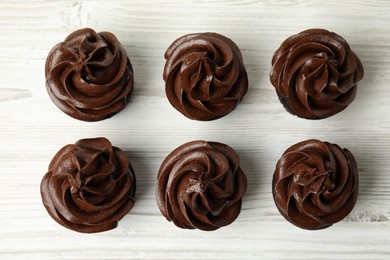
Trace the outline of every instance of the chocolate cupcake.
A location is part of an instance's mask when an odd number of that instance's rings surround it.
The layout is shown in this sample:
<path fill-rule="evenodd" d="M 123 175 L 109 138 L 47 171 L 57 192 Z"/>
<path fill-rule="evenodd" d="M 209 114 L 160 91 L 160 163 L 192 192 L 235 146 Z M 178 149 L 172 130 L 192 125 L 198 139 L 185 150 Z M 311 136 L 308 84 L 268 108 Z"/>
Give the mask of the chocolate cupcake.
<path fill-rule="evenodd" d="M 330 226 L 346 217 L 352 210 L 356 202 L 358 194 L 358 171 L 357 164 L 352 154 L 349 150 L 340 148 L 338 145 L 316 140 L 307 140 L 296 144 L 287 149 L 277 163 L 275 172 L 273 178 L 272 187 L 275 204 L 282 215 L 293 224 L 304 229 L 322 229 Z"/>
<path fill-rule="evenodd" d="M 364 74 L 362 65 L 359 59 L 344 39 L 336 33 L 321 29 L 311 29 L 299 33 L 286 39 L 273 55 L 270 76 L 271 82 L 275 88 L 281 102 L 288 112 L 303 118 L 312 119 L 320 119 L 329 117 L 343 110 L 354 100 L 357 89 L 357 83 L 362 79 Z"/>
<path fill-rule="evenodd" d="M 112 33 L 106 32 L 96 33 L 93 29 L 85 28 L 72 33 L 62 42 L 54 46 L 47 57 L 45 69 L 47 91 L 54 104 L 58 107 L 65 113 L 74 118 L 86 121 L 99 121 L 110 117 L 123 109 L 126 105 L 129 95 L 133 88 L 133 70 L 125 49 L 121 45 L 117 39 Z"/>
<path fill-rule="evenodd" d="M 234 42 L 228 38 L 216 33 L 196 33 L 183 36 L 174 41 L 167 50 L 165 54 L 166 63 L 164 69 L 163 78 L 165 82 L 165 88 L 167 97 L 172 106 L 188 118 L 196 120 L 213 120 L 225 116 L 235 109 L 238 104 L 246 93 L 248 88 L 248 79 L 240 50 Z"/>
<path fill-rule="evenodd" d="M 112 146 L 106 138 L 81 139 L 74 144 L 67 145 L 57 152 L 50 163 L 48 170 L 41 182 L 41 195 L 44 206 L 52 218 L 61 225 L 72 230 L 85 233 L 92 233 L 105 231 L 116 228 L 119 220 L 123 218 L 133 207 L 136 188 L 136 183 L 134 171 L 124 152 L 120 149 Z"/>
<path fill-rule="evenodd" d="M 247 184 L 246 177 L 239 165 L 240 161 L 236 152 L 228 146 L 224 144 L 214 142 L 198 141 L 194 141 L 182 145 L 170 153 L 163 162 L 158 172 L 156 196 L 159 209 L 168 221 L 172 221 L 177 226 L 184 229 L 198 229 L 208 231 L 215 230 L 223 226 L 229 225 L 237 218 L 241 210 L 242 198 L 246 190 Z"/>

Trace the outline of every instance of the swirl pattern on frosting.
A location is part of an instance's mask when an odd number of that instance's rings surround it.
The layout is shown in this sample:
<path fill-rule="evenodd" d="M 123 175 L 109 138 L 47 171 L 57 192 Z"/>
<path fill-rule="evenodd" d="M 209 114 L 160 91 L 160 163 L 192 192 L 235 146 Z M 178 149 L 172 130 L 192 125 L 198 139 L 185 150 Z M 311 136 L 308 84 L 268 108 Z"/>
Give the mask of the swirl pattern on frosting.
<path fill-rule="evenodd" d="M 76 31 L 72 33 L 62 42 L 55 45 L 48 55 L 45 68 L 46 80 L 46 87 L 50 97 L 57 107 L 70 116 L 77 119 L 87 121 L 99 121 L 110 117 L 120 111 L 125 107 L 130 93 L 133 87 L 133 71 L 132 66 L 125 50 L 114 35 L 108 32 L 104 32 L 96 33 L 93 29 L 85 28 Z"/>
<path fill-rule="evenodd" d="M 349 150 L 340 148 L 338 145 L 316 140 L 307 140 L 296 144 L 287 149 L 277 163 L 272 185 L 274 200 L 277 207 L 282 215 L 290 222 L 299 227 L 306 229 L 320 229 L 328 227 L 346 217 L 352 210 L 356 202 L 358 194 L 358 171 L 357 164 L 352 154 Z"/>
<path fill-rule="evenodd" d="M 157 187 L 156 194 L 158 207 L 168 221 L 173 221 L 176 226 L 186 229 L 198 229 L 208 231 L 215 230 L 223 226 L 230 225 L 238 216 L 241 209 L 242 197 L 246 191 L 247 183 L 246 177 L 239 165 L 240 161 L 236 152 L 230 147 L 224 144 L 214 142 L 198 141 L 194 141 L 182 145 L 170 153 L 163 162 L 159 170 L 157 178 Z"/>
<path fill-rule="evenodd" d="M 119 220 L 123 218 L 131 209 L 135 202 L 134 197 L 136 189 L 136 183 L 134 171 L 125 154 L 121 149 L 112 146 L 106 138 L 81 139 L 74 144 L 67 145 L 58 151 L 50 163 L 48 170 L 41 182 L 41 193 L 43 204 L 52 218 L 61 225 L 72 230 L 85 233 L 92 233 L 105 231 L 116 228 Z"/>
<path fill-rule="evenodd" d="M 196 33 L 183 36 L 174 41 L 167 50 L 165 54 L 166 63 L 164 69 L 163 78 L 166 84 L 166 95 L 172 106 L 188 118 L 198 120 L 212 120 L 217 119 L 226 115 L 236 108 L 238 104 L 246 93 L 248 88 L 248 77 L 243 63 L 243 59 L 240 51 L 236 44 L 230 39 L 217 33 Z"/>
<path fill-rule="evenodd" d="M 364 73 L 362 64 L 357 56 L 351 49 L 347 42 L 340 36 L 336 33 L 321 29 L 310 29 L 292 36 L 285 40 L 273 56 L 270 77 L 271 82 L 275 88 L 281 102 L 289 112 L 303 118 L 312 119 L 322 119 L 333 115 L 345 109 L 355 99 L 357 88 L 357 84 L 363 77 Z"/>

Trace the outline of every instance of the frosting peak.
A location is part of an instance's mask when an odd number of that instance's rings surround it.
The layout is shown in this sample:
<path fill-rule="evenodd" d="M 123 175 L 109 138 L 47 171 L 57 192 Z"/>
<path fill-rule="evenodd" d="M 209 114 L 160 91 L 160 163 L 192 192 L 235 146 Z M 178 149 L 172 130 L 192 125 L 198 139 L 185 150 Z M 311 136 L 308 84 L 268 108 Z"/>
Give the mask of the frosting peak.
<path fill-rule="evenodd" d="M 124 152 L 117 147 L 113 147 L 107 139 L 103 138 L 95 138 L 93 139 L 84 139 L 80 140 L 74 144 L 67 145 L 57 152 L 50 163 L 48 171 L 43 178 L 41 184 L 41 193 L 43 204 L 52 218 L 61 225 L 72 230 L 85 233 L 92 233 L 105 231 L 115 228 L 120 220 L 130 211 L 134 204 L 134 198 L 136 187 L 136 182 L 133 169 Z"/>
<path fill-rule="evenodd" d="M 308 140 L 296 144 L 287 149 L 283 154 L 277 164 L 273 178 L 273 194 L 275 203 L 281 214 L 290 222 L 302 228 L 309 229 L 319 229 L 328 227 L 341 220 L 349 214 L 353 208 L 356 202 L 358 193 L 358 171 L 356 162 L 353 155 L 349 150 L 340 148 L 338 145 L 316 140 Z"/>
<path fill-rule="evenodd" d="M 167 50 L 165 54 L 166 63 L 164 69 L 163 78 L 166 84 L 166 95 L 172 106 L 188 118 L 198 120 L 213 120 L 224 116 L 234 110 L 237 105 L 246 93 L 248 86 L 248 80 L 241 53 L 238 47 L 233 41 L 226 37 L 216 33 L 196 33 L 183 36 L 174 41 Z"/>
<path fill-rule="evenodd" d="M 96 33 L 93 29 L 85 28 L 72 33 L 62 42 L 53 47 L 47 58 L 45 71 L 46 77 L 46 86 L 50 97 L 55 104 L 65 113 L 77 119 L 88 121 L 97 121 L 110 117 L 125 107 L 129 95 L 133 87 L 133 70 L 129 59 L 126 52 L 117 39 L 112 33 L 106 32 Z"/>
<path fill-rule="evenodd" d="M 359 59 L 344 39 L 336 33 L 321 29 L 311 29 L 299 33 L 286 39 L 276 51 L 273 56 L 270 77 L 271 82 L 275 88 L 281 102 L 289 112 L 303 118 L 312 119 L 319 119 L 331 116 L 343 110 L 354 100 L 357 89 L 357 84 L 363 77 L 363 67 Z"/>
<path fill-rule="evenodd" d="M 163 162 L 158 173 L 156 195 L 158 207 L 162 213 L 169 221 L 173 221 L 175 225 L 181 228 L 192 229 L 196 228 L 207 231 L 214 230 L 230 224 L 238 217 L 241 207 L 241 201 L 246 189 L 247 183 L 245 175 L 239 166 L 239 157 L 233 149 L 226 145 L 214 142 L 194 141 L 182 145 L 170 153 Z"/>

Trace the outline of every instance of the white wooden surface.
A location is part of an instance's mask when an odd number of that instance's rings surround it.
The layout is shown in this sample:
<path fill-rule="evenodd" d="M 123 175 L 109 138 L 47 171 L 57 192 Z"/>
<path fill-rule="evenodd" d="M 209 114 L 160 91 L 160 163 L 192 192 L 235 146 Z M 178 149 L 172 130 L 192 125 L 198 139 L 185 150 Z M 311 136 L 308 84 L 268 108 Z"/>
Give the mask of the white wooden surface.
<path fill-rule="evenodd" d="M 331 0 L 327 1 L 291 0 L 212 0 L 185 1 L 181 0 L 156 1 L 98 2 L 0 1 L 0 259 L 269 259 L 390 259 L 390 0 Z M 97 234 L 80 234 L 63 228 L 51 219 L 41 203 L 39 184 L 54 153 L 61 147 L 78 139 L 105 135 L 115 145 L 126 151 L 136 171 L 138 185 L 135 206 L 114 231 Z M 196 139 L 212 140 L 227 143 L 238 151 L 249 183 L 241 214 L 234 224 L 214 232 L 181 230 L 165 220 L 156 206 L 154 192 L 156 174 L 162 160 L 172 149 L 185 142 Z M 130 103 L 126 109 L 111 119 L 94 123 L 81 122 L 67 116 L 54 106 L 47 95 L 44 83 L 44 61 L 51 47 L 74 30 L 88 26 L 100 31 L 111 31 L 118 37 L 127 50 L 135 71 L 135 89 Z M 309 28 L 326 28 L 344 36 L 361 59 L 365 69 L 365 76 L 359 87 L 357 98 L 347 110 L 329 119 L 314 121 L 299 119 L 288 114 L 279 102 L 268 78 L 272 53 L 287 36 Z M 360 172 L 360 192 L 356 208 L 345 220 L 327 229 L 319 231 L 307 231 L 296 228 L 281 217 L 273 203 L 271 192 L 271 180 L 276 161 L 288 146 L 309 137 L 334 142 L 350 149 L 356 156 Z M 214 31 L 232 38 L 242 50 L 250 82 L 250 89 L 243 101 L 233 113 L 221 119 L 211 122 L 190 121 L 174 110 L 166 99 L 162 77 L 164 51 L 172 41 L 184 33 Z"/>

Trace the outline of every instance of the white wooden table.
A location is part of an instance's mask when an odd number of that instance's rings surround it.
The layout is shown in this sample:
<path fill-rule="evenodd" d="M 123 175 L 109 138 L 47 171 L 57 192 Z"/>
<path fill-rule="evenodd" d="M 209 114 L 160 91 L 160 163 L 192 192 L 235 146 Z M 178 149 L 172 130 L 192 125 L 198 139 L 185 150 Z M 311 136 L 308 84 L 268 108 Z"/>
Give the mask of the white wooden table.
<path fill-rule="evenodd" d="M 338 0 L 320 1 L 298 0 L 263 1 L 240 0 L 192 0 L 101 2 L 0 1 L 0 259 L 267 259 L 390 259 L 390 0 Z M 39 186 L 50 160 L 59 148 L 80 138 L 106 136 L 115 145 L 125 150 L 135 169 L 137 178 L 137 201 L 132 211 L 120 221 L 118 229 L 98 234 L 81 234 L 67 230 L 53 221 L 48 215 L 41 202 Z M 249 184 L 240 216 L 233 224 L 214 232 L 183 230 L 166 221 L 157 208 L 154 194 L 156 174 L 161 162 L 170 151 L 184 142 L 197 139 L 219 141 L 230 145 L 238 151 Z M 81 27 L 90 27 L 100 31 L 112 31 L 127 50 L 135 71 L 135 87 L 131 101 L 125 110 L 108 120 L 92 123 L 77 121 L 62 113 L 50 100 L 45 88 L 44 65 L 47 54 L 53 45 L 62 40 L 71 32 Z M 345 111 L 325 120 L 313 121 L 300 119 L 287 113 L 279 102 L 268 76 L 272 54 L 286 37 L 308 28 L 325 28 L 336 32 L 345 37 L 364 64 L 365 76 L 359 85 L 357 98 Z M 351 150 L 357 159 L 360 177 L 360 191 L 358 201 L 352 213 L 340 223 L 322 231 L 306 231 L 291 225 L 278 212 L 272 199 L 271 182 L 276 161 L 288 146 L 311 137 L 336 143 Z M 241 49 L 249 76 L 250 88 L 242 103 L 230 115 L 212 122 L 190 121 L 172 108 L 165 96 L 162 74 L 164 62 L 163 53 L 172 41 L 185 33 L 214 31 L 232 38 Z"/>

